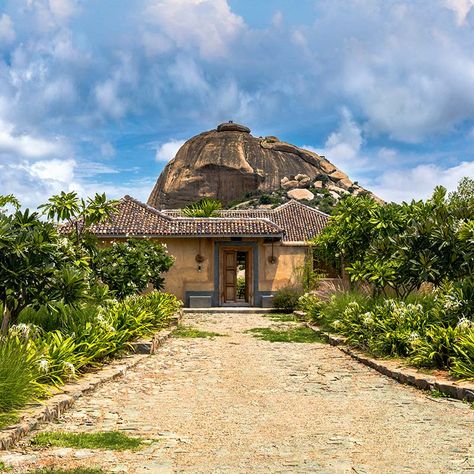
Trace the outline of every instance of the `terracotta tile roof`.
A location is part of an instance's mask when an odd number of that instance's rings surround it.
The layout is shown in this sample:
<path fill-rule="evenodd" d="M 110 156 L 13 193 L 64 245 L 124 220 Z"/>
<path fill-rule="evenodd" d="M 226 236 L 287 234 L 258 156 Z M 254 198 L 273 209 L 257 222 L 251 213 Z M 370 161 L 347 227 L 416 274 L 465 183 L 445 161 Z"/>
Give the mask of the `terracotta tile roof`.
<path fill-rule="evenodd" d="M 223 237 L 240 236 L 253 237 L 257 236 L 272 237 L 283 237 L 285 231 L 275 223 L 266 218 L 257 218 L 250 216 L 235 216 L 212 218 L 187 218 L 170 216 L 129 196 L 121 199 L 113 216 L 109 221 L 98 225 L 92 226 L 91 231 L 98 236 L 176 236 L 180 237 L 203 236 L 219 236 Z M 63 231 L 67 231 L 68 226 L 62 226 Z"/>
<path fill-rule="evenodd" d="M 301 242 L 309 240 L 321 232 L 327 224 L 329 217 L 328 215 L 316 209 L 312 208 L 297 201 L 292 200 L 274 209 L 253 209 L 231 210 L 224 210 L 220 211 L 221 218 L 243 218 L 267 219 L 286 231 L 283 240 L 289 242 Z M 180 214 L 180 210 L 176 209 L 170 210 L 163 210 L 162 213 L 170 217 L 178 217 Z"/>

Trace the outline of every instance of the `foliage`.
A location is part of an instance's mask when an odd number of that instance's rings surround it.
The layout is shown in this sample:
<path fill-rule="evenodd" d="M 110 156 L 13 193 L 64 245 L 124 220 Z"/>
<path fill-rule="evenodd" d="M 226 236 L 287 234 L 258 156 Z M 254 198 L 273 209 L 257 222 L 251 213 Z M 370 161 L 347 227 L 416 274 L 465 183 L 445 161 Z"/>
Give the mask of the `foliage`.
<path fill-rule="evenodd" d="M 38 213 L 31 213 L 27 211 L 16 211 L 10 215 L 0 212 L 0 299 L 4 310 L 2 329 L 5 334 L 10 318 L 14 324 L 22 309 L 29 305 L 46 303 L 57 300 L 69 300 L 83 297 L 83 276 L 71 268 L 72 263 L 68 256 L 68 244 L 58 236 L 54 227 L 51 223 L 40 221 Z"/>
<path fill-rule="evenodd" d="M 93 269 L 98 278 L 112 290 L 119 299 L 145 290 L 150 283 L 156 289 L 161 289 L 164 281 L 162 273 L 167 272 L 174 262 L 173 258 L 168 254 L 165 245 L 148 240 L 138 239 L 131 239 L 125 242 L 114 242 L 109 246 L 99 249 L 93 261 Z"/>
<path fill-rule="evenodd" d="M 236 289 L 237 299 L 244 299 L 245 297 L 246 283 L 246 278 L 241 276 L 238 276 L 236 282 Z"/>
<path fill-rule="evenodd" d="M 135 437 L 131 437 L 119 431 L 111 431 L 109 432 L 81 433 L 59 432 L 42 432 L 37 434 L 31 441 L 32 445 L 50 447 L 50 446 L 61 447 L 68 447 L 80 449 L 92 449 L 115 450 L 121 451 L 142 448 L 142 439 Z"/>
<path fill-rule="evenodd" d="M 357 292 L 343 292 L 334 294 L 328 303 L 323 303 L 312 295 L 306 295 L 300 298 L 300 307 L 306 311 L 309 319 L 320 325 L 323 329 L 337 332 L 345 336 L 348 343 L 377 356 L 388 356 L 405 357 L 415 366 L 448 370 L 456 377 L 470 379 L 474 379 L 474 323 L 470 318 L 473 313 L 468 313 L 471 302 L 466 299 L 468 294 L 455 285 L 444 285 L 430 295 L 413 294 L 404 300 L 391 298 L 373 297 Z"/>
<path fill-rule="evenodd" d="M 38 382 L 39 371 L 38 356 L 35 352 L 30 351 L 28 347 L 23 340 L 15 335 L 11 335 L 6 337 L 0 337 L 0 413 L 5 412 L 19 408 L 31 400 L 37 397 L 43 393 L 43 388 Z"/>
<path fill-rule="evenodd" d="M 297 308 L 298 300 L 302 294 L 302 290 L 300 288 L 289 286 L 280 289 L 276 291 L 273 297 L 273 305 L 274 307 L 282 310 L 293 311 Z"/>
<path fill-rule="evenodd" d="M 52 221 L 65 222 L 69 224 L 68 229 L 70 233 L 74 235 L 79 244 L 84 234 L 88 232 L 93 224 L 97 224 L 106 221 L 113 215 L 117 202 L 108 200 L 105 194 L 97 194 L 92 198 L 83 199 L 79 198 L 76 192 L 62 192 L 58 195 L 52 196 L 46 204 L 39 206 L 39 209 L 43 209 L 43 213 Z"/>
<path fill-rule="evenodd" d="M 192 204 L 188 205 L 182 209 L 182 214 L 186 217 L 219 217 L 219 211 L 222 207 L 221 202 L 217 200 L 205 198 L 197 202 Z"/>
<path fill-rule="evenodd" d="M 88 302 L 76 307 L 61 303 L 52 308 L 43 306 L 35 310 L 30 307 L 23 311 L 19 318 L 24 322 L 10 328 L 9 335 L 0 342 L 0 413 L 19 407 L 41 394 L 47 385 L 59 385 L 79 375 L 90 367 L 96 366 L 106 359 L 127 350 L 131 341 L 145 336 L 156 330 L 167 326 L 181 304 L 175 296 L 157 292 L 153 292 L 145 295 L 128 297 L 122 301 L 106 300 L 102 306 Z"/>
<path fill-rule="evenodd" d="M 273 321 L 284 322 L 295 322 L 296 320 L 295 315 L 292 313 L 271 313 L 267 314 L 263 314 L 264 317 L 268 318 Z"/>
<path fill-rule="evenodd" d="M 457 282 L 470 278 L 474 271 L 474 222 L 473 218 L 474 180 L 465 177 L 460 183 L 457 191 L 447 196 L 446 189 L 437 187 L 428 201 L 413 201 L 409 203 L 381 205 L 368 196 L 348 196 L 341 200 L 324 231 L 314 241 L 315 255 L 331 264 L 344 265 L 353 281 L 364 281 L 373 285 L 375 294 L 385 293 L 390 289 L 398 296 L 404 298 L 427 282 L 439 286 L 447 280 Z"/>
<path fill-rule="evenodd" d="M 273 342 L 307 343 L 322 343 L 326 341 L 323 335 L 319 332 L 317 332 L 309 328 L 300 326 L 296 326 L 283 329 L 261 328 L 254 328 L 247 331 L 255 335 L 256 337 L 266 341 Z"/>
<path fill-rule="evenodd" d="M 203 331 L 192 327 L 186 326 L 179 326 L 173 333 L 173 337 L 182 338 L 209 338 L 218 337 L 223 335 L 215 332 L 207 331 Z"/>

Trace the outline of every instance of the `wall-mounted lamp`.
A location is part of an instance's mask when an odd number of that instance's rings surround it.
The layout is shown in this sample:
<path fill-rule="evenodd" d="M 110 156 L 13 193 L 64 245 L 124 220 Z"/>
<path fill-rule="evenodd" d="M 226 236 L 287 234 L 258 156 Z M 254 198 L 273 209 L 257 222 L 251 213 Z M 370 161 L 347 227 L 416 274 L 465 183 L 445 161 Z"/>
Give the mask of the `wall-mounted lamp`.
<path fill-rule="evenodd" d="M 277 258 L 274 254 L 274 243 L 273 241 L 271 242 L 272 246 L 272 252 L 271 256 L 268 257 L 268 262 L 271 264 L 275 264 L 277 262 Z"/>

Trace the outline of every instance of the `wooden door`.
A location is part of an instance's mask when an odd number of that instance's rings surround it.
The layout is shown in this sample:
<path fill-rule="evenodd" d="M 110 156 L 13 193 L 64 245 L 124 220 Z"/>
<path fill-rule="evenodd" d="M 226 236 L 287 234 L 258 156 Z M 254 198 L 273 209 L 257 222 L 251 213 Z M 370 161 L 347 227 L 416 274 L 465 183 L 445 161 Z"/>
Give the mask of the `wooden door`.
<path fill-rule="evenodd" d="M 223 299 L 224 303 L 235 303 L 237 298 L 237 252 L 234 250 L 224 250 L 223 257 L 224 262 L 223 269 L 224 270 L 223 274 L 224 297 Z"/>

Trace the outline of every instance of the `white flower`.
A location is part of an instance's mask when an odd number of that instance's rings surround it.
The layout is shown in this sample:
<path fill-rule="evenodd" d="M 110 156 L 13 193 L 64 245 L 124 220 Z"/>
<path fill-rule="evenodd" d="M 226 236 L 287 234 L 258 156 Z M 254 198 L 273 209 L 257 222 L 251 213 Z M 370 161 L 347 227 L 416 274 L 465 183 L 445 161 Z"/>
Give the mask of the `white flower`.
<path fill-rule="evenodd" d="M 374 323 L 374 319 L 373 316 L 371 312 L 367 312 L 362 315 L 363 320 L 363 324 L 367 326 L 371 325 Z"/>
<path fill-rule="evenodd" d="M 75 375 L 75 368 L 73 364 L 69 362 L 65 362 L 63 366 L 64 371 L 66 375 L 68 375 L 69 378 L 73 378 Z"/>
<path fill-rule="evenodd" d="M 474 321 L 471 320 L 465 317 L 464 317 L 460 319 L 459 320 L 456 326 L 459 330 L 463 331 L 471 329 L 474 329 Z"/>
<path fill-rule="evenodd" d="M 45 373 L 45 374 L 49 372 L 49 362 L 45 359 L 41 359 L 39 362 L 39 368 L 40 372 Z"/>
<path fill-rule="evenodd" d="M 420 335 L 416 332 L 415 331 L 411 332 L 411 333 L 409 337 L 410 341 L 415 341 L 420 339 Z"/>

